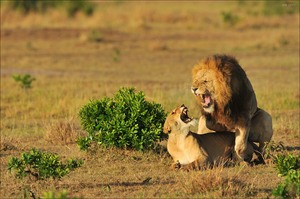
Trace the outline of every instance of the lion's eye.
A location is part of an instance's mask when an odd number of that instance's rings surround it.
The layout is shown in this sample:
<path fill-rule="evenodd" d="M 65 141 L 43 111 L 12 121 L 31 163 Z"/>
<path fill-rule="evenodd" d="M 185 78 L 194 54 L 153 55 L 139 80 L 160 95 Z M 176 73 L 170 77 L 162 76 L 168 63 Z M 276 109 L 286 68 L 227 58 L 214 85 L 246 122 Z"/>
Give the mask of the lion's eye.
<path fill-rule="evenodd" d="M 172 113 L 172 115 L 175 114 L 175 111 L 172 111 L 171 115 Z"/>
<path fill-rule="evenodd" d="M 209 81 L 205 80 L 204 81 L 203 83 L 207 83 Z"/>

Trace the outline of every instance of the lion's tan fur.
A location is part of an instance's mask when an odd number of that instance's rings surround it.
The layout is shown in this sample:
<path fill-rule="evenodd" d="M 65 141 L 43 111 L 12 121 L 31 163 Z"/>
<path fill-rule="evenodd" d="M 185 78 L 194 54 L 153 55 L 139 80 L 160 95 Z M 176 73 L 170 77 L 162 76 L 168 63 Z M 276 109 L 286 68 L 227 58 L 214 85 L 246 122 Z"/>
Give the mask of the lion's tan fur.
<path fill-rule="evenodd" d="M 220 125 L 224 127 L 224 130 L 235 132 L 236 136 L 236 140 L 235 149 L 238 155 L 243 159 L 245 155 L 248 135 L 252 118 L 257 109 L 257 103 L 255 94 L 251 84 L 244 71 L 234 57 L 223 55 L 213 55 L 202 60 L 199 64 L 195 65 L 192 71 L 192 76 L 193 82 L 192 89 L 201 108 L 203 114 L 206 118 L 210 118 L 216 126 L 212 125 L 209 130 L 218 130 Z M 212 104 L 209 109 L 203 106 L 203 102 L 205 93 L 209 93 Z"/>
<path fill-rule="evenodd" d="M 180 115 L 183 110 L 179 107 L 170 113 L 166 119 L 164 126 L 164 132 L 169 133 L 169 137 L 167 145 L 167 148 L 174 161 L 174 165 L 180 164 L 180 167 L 184 169 L 196 169 L 205 168 L 212 165 L 223 163 L 232 158 L 234 150 L 234 134 L 229 132 L 209 133 L 201 135 L 194 133 L 190 131 L 190 127 L 195 124 L 191 122 L 187 124 L 180 119 Z M 248 153 L 252 158 L 253 149 L 250 144 L 247 149 Z"/>

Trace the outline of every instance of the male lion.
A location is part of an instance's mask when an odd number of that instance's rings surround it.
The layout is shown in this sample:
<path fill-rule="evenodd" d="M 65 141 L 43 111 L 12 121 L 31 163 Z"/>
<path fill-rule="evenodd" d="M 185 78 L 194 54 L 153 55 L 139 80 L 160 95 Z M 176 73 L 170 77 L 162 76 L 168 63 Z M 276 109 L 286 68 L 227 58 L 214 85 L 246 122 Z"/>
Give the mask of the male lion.
<path fill-rule="evenodd" d="M 170 113 L 166 119 L 164 126 L 164 132 L 169 134 L 169 140 L 168 138 L 167 148 L 175 163 L 173 165 L 174 168 L 180 168 L 186 170 L 206 168 L 211 166 L 220 164 L 225 163 L 233 157 L 235 138 L 234 133 L 228 132 L 221 132 L 202 134 L 197 134 L 190 131 L 190 127 L 195 125 L 195 120 L 192 120 L 188 115 L 188 109 L 183 105 L 175 109 Z M 247 153 L 250 157 L 247 158 L 251 161 L 253 150 L 252 145 L 249 143 L 247 146 Z"/>
<path fill-rule="evenodd" d="M 192 71 L 192 77 L 193 81 L 192 86 L 192 91 L 196 97 L 197 100 L 200 105 L 202 114 L 208 122 L 208 128 L 215 131 L 228 131 L 235 132 L 235 150 L 237 154 L 241 159 L 245 160 L 247 155 L 246 153 L 247 143 L 251 122 L 251 119 L 257 110 L 257 103 L 255 94 L 251 84 L 244 71 L 235 58 L 225 55 L 214 55 L 206 58 L 196 65 L 194 67 Z"/>

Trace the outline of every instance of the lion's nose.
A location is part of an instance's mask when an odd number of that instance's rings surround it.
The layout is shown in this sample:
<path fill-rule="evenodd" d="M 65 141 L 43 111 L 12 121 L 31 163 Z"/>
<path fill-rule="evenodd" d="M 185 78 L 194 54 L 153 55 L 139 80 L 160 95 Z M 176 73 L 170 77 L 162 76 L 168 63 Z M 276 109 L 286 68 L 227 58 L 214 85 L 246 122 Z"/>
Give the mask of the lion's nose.
<path fill-rule="evenodd" d="M 192 87 L 191 89 L 194 94 L 196 92 L 198 88 L 196 87 Z"/>

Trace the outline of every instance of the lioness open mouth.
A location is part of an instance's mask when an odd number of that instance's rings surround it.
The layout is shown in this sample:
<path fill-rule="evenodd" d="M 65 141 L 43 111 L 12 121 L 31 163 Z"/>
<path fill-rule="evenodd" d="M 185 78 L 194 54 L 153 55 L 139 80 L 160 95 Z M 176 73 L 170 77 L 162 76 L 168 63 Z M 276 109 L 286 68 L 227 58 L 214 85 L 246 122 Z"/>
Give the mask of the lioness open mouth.
<path fill-rule="evenodd" d="M 180 119 L 185 123 L 188 123 L 192 121 L 192 117 L 191 119 L 188 115 L 188 108 L 184 105 L 181 106 L 182 111 L 180 115 Z"/>

